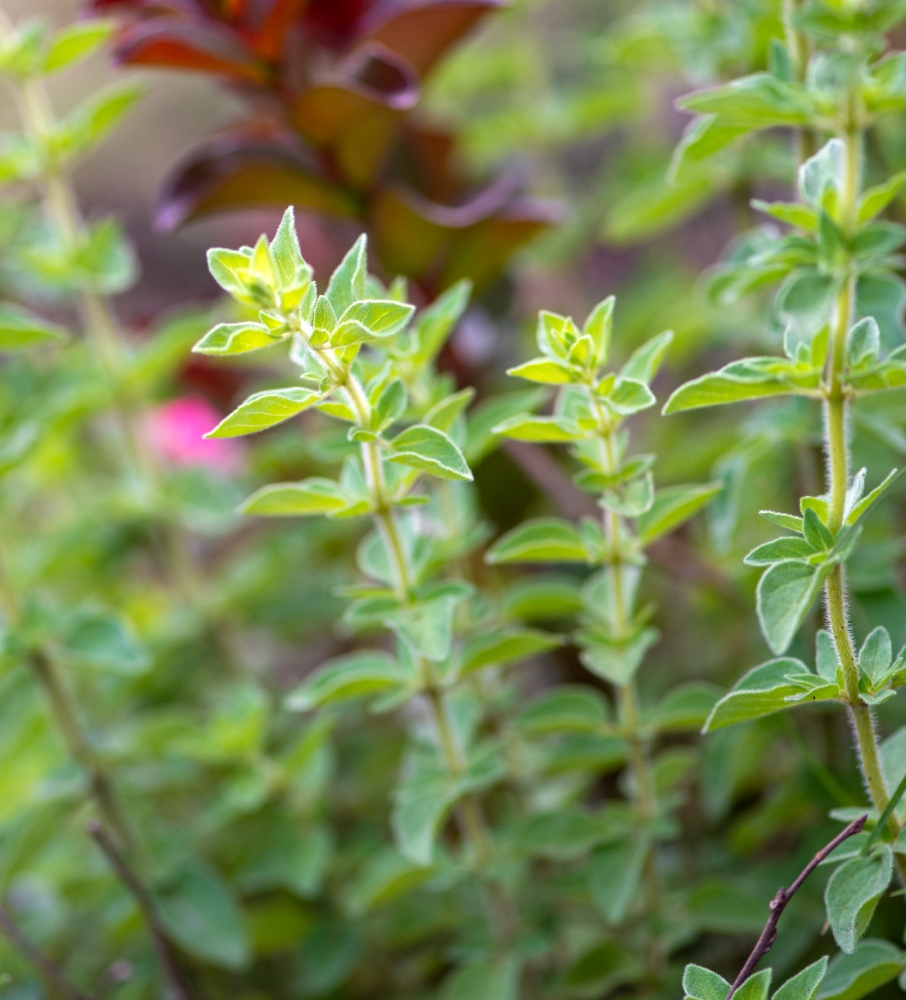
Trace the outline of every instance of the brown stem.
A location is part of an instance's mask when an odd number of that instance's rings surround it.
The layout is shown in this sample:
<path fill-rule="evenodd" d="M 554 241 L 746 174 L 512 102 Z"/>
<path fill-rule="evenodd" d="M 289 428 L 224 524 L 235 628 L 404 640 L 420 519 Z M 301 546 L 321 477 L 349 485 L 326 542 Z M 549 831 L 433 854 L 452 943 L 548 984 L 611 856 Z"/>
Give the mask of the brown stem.
<path fill-rule="evenodd" d="M 791 885 L 789 889 L 780 887 L 769 905 L 770 913 L 768 920 L 754 948 L 733 983 L 725 1000 L 729 1000 L 751 975 L 758 962 L 770 951 L 776 939 L 778 922 L 786 906 L 814 869 L 831 854 L 834 849 L 847 839 L 862 830 L 868 818 L 866 814 L 854 820 L 822 849 L 818 851 Z"/>
<path fill-rule="evenodd" d="M 162 925 L 151 893 L 127 862 L 116 844 L 102 825 L 94 820 L 87 825 L 87 830 L 98 846 L 117 877 L 130 893 L 140 910 L 147 926 L 165 978 L 173 1000 L 191 1000 L 191 996 L 179 958 Z"/>
<path fill-rule="evenodd" d="M 91 1000 L 86 994 L 68 980 L 60 968 L 43 952 L 34 945 L 20 929 L 13 915 L 4 902 L 0 901 L 0 930 L 7 938 L 17 952 L 38 970 L 41 976 L 52 991 L 64 1000 Z"/>

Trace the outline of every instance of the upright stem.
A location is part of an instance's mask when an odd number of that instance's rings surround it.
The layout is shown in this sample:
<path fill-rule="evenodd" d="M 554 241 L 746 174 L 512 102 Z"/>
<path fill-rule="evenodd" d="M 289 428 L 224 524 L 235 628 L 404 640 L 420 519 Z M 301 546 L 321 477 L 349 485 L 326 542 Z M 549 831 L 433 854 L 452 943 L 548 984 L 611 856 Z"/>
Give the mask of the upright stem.
<path fill-rule="evenodd" d="M 373 501 L 375 522 L 384 540 L 393 570 L 397 598 L 404 604 L 412 604 L 413 577 L 407 553 L 393 511 L 388 502 L 379 445 L 374 442 L 362 443 L 362 459 Z M 419 666 L 425 681 L 427 698 L 446 769 L 452 778 L 459 778 L 466 772 L 467 766 L 449 723 L 444 692 L 437 684 L 432 663 L 420 656 Z M 473 792 L 465 795 L 456 806 L 457 821 L 464 837 L 471 845 L 477 866 L 485 869 L 493 860 L 494 852 L 486 818 L 479 797 Z M 505 941 L 510 938 L 517 924 L 517 916 L 510 900 L 501 893 L 498 886 L 486 883 L 490 911 L 498 938 Z M 348 371 L 341 379 L 361 427 L 370 426 L 371 412 L 366 394 L 354 373 Z M 323 350 L 320 355 L 332 369 L 336 364 L 335 359 Z"/>
<path fill-rule="evenodd" d="M 142 486 L 147 499 L 157 500 L 161 493 L 161 474 L 142 427 L 142 403 L 134 399 L 134 388 L 128 385 L 128 364 L 123 337 L 109 299 L 94 290 L 82 287 L 78 292 L 77 303 L 82 328 L 112 387 L 130 472 Z M 71 251 L 83 245 L 88 234 L 70 179 L 64 166 L 50 157 L 42 177 L 44 203 L 47 216 L 63 247 Z M 155 527 L 160 554 L 174 582 L 184 597 L 195 607 L 204 606 L 202 588 L 184 533 L 174 524 L 166 523 Z M 35 143 L 42 145 L 52 133 L 56 121 L 42 77 L 32 76 L 21 80 L 15 88 L 24 132 Z M 12 29 L 5 15 L 0 10 L 0 33 L 9 34 Z"/>
<path fill-rule="evenodd" d="M 131 846 L 132 838 L 126 821 L 121 810 L 108 772 L 96 753 L 81 721 L 80 712 L 63 666 L 49 647 L 42 645 L 29 650 L 28 661 L 32 671 L 43 689 L 59 732 L 71 755 L 86 776 L 90 794 L 106 826 L 114 833 L 124 846 Z M 9 625 L 15 628 L 21 624 L 23 615 L 21 603 L 11 577 L 2 547 L 0 545 L 0 608 Z"/>
<path fill-rule="evenodd" d="M 844 523 L 846 493 L 849 483 L 849 460 L 847 442 L 848 399 L 843 383 L 846 360 L 846 339 L 854 317 L 856 289 L 856 274 L 851 261 L 835 303 L 825 380 L 825 429 L 828 461 L 829 501 L 828 527 L 836 534 Z M 876 809 L 881 814 L 890 802 L 883 773 L 872 708 L 862 700 L 859 690 L 859 672 L 848 613 L 844 566 L 836 564 L 825 582 L 827 620 L 841 667 L 861 765 L 867 789 Z M 850 107 L 847 122 L 841 137 L 845 145 L 845 173 L 841 219 L 845 237 L 850 238 L 856 230 L 858 200 L 861 188 L 862 132 L 858 119 L 858 108 Z M 901 825 L 894 813 L 888 822 L 893 835 L 900 833 Z M 897 864 L 906 879 L 906 860 L 897 854 Z"/>
<path fill-rule="evenodd" d="M 616 686 L 621 729 L 629 749 L 629 762 L 633 780 L 632 785 L 633 806 L 637 823 L 643 829 L 648 828 L 657 815 L 658 806 L 649 743 L 641 727 L 637 690 L 634 677 L 625 684 Z M 628 606 L 624 559 L 620 548 L 624 530 L 622 518 L 611 510 L 605 510 L 604 517 L 605 534 L 608 540 L 608 570 L 610 574 L 613 605 L 615 640 L 628 639 L 631 626 L 631 610 Z M 659 912 L 661 905 L 661 888 L 653 849 L 649 846 L 644 867 L 645 889 L 645 908 L 650 919 Z M 617 472 L 616 450 L 613 429 L 603 411 L 597 406 L 607 471 L 612 474 Z M 656 973 L 662 969 L 664 959 L 655 937 L 651 935 L 649 942 L 649 960 Z"/>

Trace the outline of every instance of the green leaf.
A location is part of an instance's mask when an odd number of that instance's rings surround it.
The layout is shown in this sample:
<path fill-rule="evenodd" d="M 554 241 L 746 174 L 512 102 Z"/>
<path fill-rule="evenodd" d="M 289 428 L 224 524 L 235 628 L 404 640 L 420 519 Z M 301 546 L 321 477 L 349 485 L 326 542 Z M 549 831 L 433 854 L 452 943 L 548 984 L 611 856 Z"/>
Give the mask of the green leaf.
<path fill-rule="evenodd" d="M 358 699 L 401 687 L 411 680 L 401 666 L 387 654 L 379 651 L 362 651 L 328 661 L 318 668 L 300 685 L 287 695 L 285 705 L 291 711 L 307 711 L 330 704 Z"/>
<path fill-rule="evenodd" d="M 190 955 L 222 968 L 238 971 L 247 967 L 251 958 L 250 947 L 241 911 L 229 887 L 215 870 L 199 861 L 183 870 L 172 884 L 157 894 L 156 902 L 159 916 L 167 935 Z"/>
<path fill-rule="evenodd" d="M 588 562 L 588 556 L 578 531 L 568 522 L 553 518 L 540 518 L 524 522 L 505 534 L 492 545 L 486 555 L 486 561 L 491 564 L 510 562 Z"/>
<path fill-rule="evenodd" d="M 274 237 L 269 246 L 271 259 L 275 268 L 278 285 L 281 289 L 296 289 L 296 296 L 301 299 L 303 289 L 307 290 L 311 280 L 312 270 L 303 259 L 296 229 L 293 206 L 291 204 L 285 211 Z"/>
<path fill-rule="evenodd" d="M 816 208 L 824 207 L 829 193 L 842 194 L 846 165 L 846 150 L 844 142 L 838 138 L 832 138 L 799 168 L 798 185 L 801 196 L 804 201 Z"/>
<path fill-rule="evenodd" d="M 686 128 L 680 142 L 674 151 L 668 174 L 671 184 L 694 181 L 701 172 L 701 166 L 718 153 L 725 149 L 749 131 L 748 126 L 731 124 L 716 115 L 702 115 L 693 119 Z"/>
<path fill-rule="evenodd" d="M 538 358 L 507 370 L 508 375 L 525 379 L 533 382 L 545 384 L 563 384 L 578 381 L 578 377 L 569 366 L 546 358 Z"/>
<path fill-rule="evenodd" d="M 492 665 L 501 665 L 526 658 L 562 645 L 564 640 L 560 636 L 534 629 L 511 629 L 472 639 L 463 650 L 460 675 Z"/>
<path fill-rule="evenodd" d="M 867 223 L 886 208 L 906 185 L 906 171 L 900 171 L 880 185 L 867 189 L 860 198 L 858 208 L 858 220 L 859 226 Z"/>
<path fill-rule="evenodd" d="M 730 984 L 722 977 L 708 969 L 694 964 L 690 964 L 685 967 L 682 984 L 685 996 L 693 1000 L 724 1000 L 730 989 Z"/>
<path fill-rule="evenodd" d="M 890 668 L 893 658 L 891 639 L 887 629 L 882 626 L 877 626 L 866 638 L 858 655 L 858 665 L 860 670 L 873 686 L 881 682 Z"/>
<path fill-rule="evenodd" d="M 803 533 L 806 542 L 817 552 L 829 552 L 834 546 L 834 536 L 820 518 L 814 508 L 809 507 L 804 510 L 803 517 Z"/>
<path fill-rule="evenodd" d="M 519 969 L 517 961 L 513 956 L 496 960 L 486 959 L 462 967 L 453 972 L 444 983 L 442 991 L 437 995 L 439 1000 L 518 1000 L 519 994 L 518 979 Z"/>
<path fill-rule="evenodd" d="M 115 27 L 115 21 L 111 19 L 94 19 L 70 25 L 58 32 L 51 40 L 47 48 L 43 62 L 44 73 L 51 74 L 88 57 L 108 41 Z"/>
<path fill-rule="evenodd" d="M 659 632 L 652 628 L 642 628 L 627 639 L 605 643 L 602 640 L 589 645 L 580 652 L 580 660 L 586 668 L 597 676 L 619 686 L 627 685 L 636 673 L 647 651 L 659 639 Z"/>
<path fill-rule="evenodd" d="M 398 790 L 395 807 L 391 815 L 391 823 L 397 845 L 402 855 L 416 865 L 427 866 L 431 864 L 434 842 L 442 822 L 449 808 L 458 797 L 458 789 L 451 782 L 439 781 L 430 783 L 420 783 L 416 791 L 405 787 Z"/>
<path fill-rule="evenodd" d="M 719 86 L 691 94 L 678 101 L 681 108 L 703 114 L 717 114 L 722 122 L 732 125 L 755 129 L 784 125 L 807 124 L 810 120 L 812 105 L 805 92 L 800 86 L 785 83 L 766 73 L 759 73 Z"/>
<path fill-rule="evenodd" d="M 749 977 L 739 988 L 734 996 L 739 996 L 741 1000 L 767 1000 L 772 978 L 772 969 L 767 968 Z"/>
<path fill-rule="evenodd" d="M 405 327 L 415 310 L 414 306 L 389 300 L 365 300 L 352 303 L 340 316 L 336 328 L 329 339 L 331 347 L 336 348 L 393 336 L 398 333 Z"/>
<path fill-rule="evenodd" d="M 445 479 L 468 481 L 472 481 L 473 476 L 460 449 L 445 433 L 433 427 L 423 424 L 409 427 L 389 443 L 394 453 L 388 457 L 388 461 L 403 464 Z"/>
<path fill-rule="evenodd" d="M 519 728 L 530 734 L 539 735 L 562 732 L 601 733 L 608 720 L 607 702 L 601 694 L 592 688 L 578 685 L 562 685 L 543 695 L 528 706 L 517 718 L 516 722 Z"/>
<path fill-rule="evenodd" d="M 614 309 L 616 300 L 615 296 L 610 296 L 597 304 L 588 317 L 583 327 L 583 333 L 591 338 L 594 348 L 596 365 L 602 365 L 607 361 L 611 341 Z M 627 373 L 625 373 L 627 377 L 635 377 Z"/>
<path fill-rule="evenodd" d="M 137 637 L 130 623 L 124 618 L 109 610 L 86 607 L 70 616 L 60 640 L 65 656 L 77 664 L 107 672 L 129 676 L 144 674 L 151 664 L 149 654 Z"/>
<path fill-rule="evenodd" d="M 658 490 L 652 507 L 637 519 L 636 523 L 641 543 L 646 546 L 663 535 L 668 533 L 693 516 L 713 499 L 723 488 L 723 482 L 717 481 L 708 484 L 676 486 Z"/>
<path fill-rule="evenodd" d="M 854 325 L 848 332 L 846 348 L 847 356 L 847 363 L 850 368 L 856 368 L 866 363 L 876 361 L 880 352 L 881 341 L 879 325 L 873 317 L 867 317 Z"/>
<path fill-rule="evenodd" d="M 779 656 L 786 650 L 819 594 L 824 581 L 833 566 L 828 562 L 816 566 L 802 561 L 790 560 L 772 565 L 762 576 L 757 587 L 757 611 L 762 632 L 771 650 Z"/>
<path fill-rule="evenodd" d="M 475 395 L 475 390 L 469 387 L 458 392 L 448 396 L 434 405 L 425 415 L 423 422 L 444 432 L 449 432 L 458 418 L 470 404 Z"/>
<path fill-rule="evenodd" d="M 721 690 L 714 685 L 706 682 L 694 681 L 679 685 L 662 698 L 651 711 L 648 720 L 652 728 L 659 733 L 694 731 L 698 732 L 706 722 L 721 696 Z"/>
<path fill-rule="evenodd" d="M 350 249 L 331 277 L 326 294 L 328 300 L 336 316 L 342 316 L 352 304 L 364 299 L 367 274 L 367 237 L 363 234 Z"/>
<path fill-rule="evenodd" d="M 517 822 L 513 836 L 514 848 L 518 853 L 561 861 L 578 858 L 597 845 L 618 839 L 625 835 L 625 817 L 621 814 L 615 823 L 606 810 L 596 814 L 584 809 L 562 807 L 554 811 L 530 815 Z"/>
<path fill-rule="evenodd" d="M 665 355 L 674 338 L 674 331 L 666 331 L 647 341 L 634 351 L 627 362 L 620 370 L 620 377 L 628 379 L 634 379 L 647 385 L 651 382 L 657 373 Z"/>
<path fill-rule="evenodd" d="M 663 409 L 663 414 L 668 415 L 694 409 L 756 399 L 768 396 L 789 394 L 796 391 L 786 380 L 770 377 L 754 377 L 729 374 L 725 368 L 720 372 L 707 374 L 684 384 L 672 393 Z"/>
<path fill-rule="evenodd" d="M 893 870 L 893 856 L 890 847 L 885 845 L 874 855 L 855 858 L 843 863 L 831 876 L 825 891 L 825 903 L 829 922 L 838 946 L 848 954 L 854 953 L 858 942 L 867 928 L 876 907 L 891 881 Z"/>
<path fill-rule="evenodd" d="M 650 848 L 649 842 L 645 836 L 640 836 L 632 842 L 623 843 L 597 848 L 588 865 L 589 888 L 596 904 L 611 925 L 620 924 L 625 917 L 632 901 L 639 898 L 639 885 L 644 864 Z"/>
<path fill-rule="evenodd" d="M 865 516 L 874 505 L 895 485 L 906 475 L 906 469 L 899 470 L 893 469 L 883 482 L 857 503 L 853 507 L 846 517 L 845 522 L 847 526 L 854 525 Z"/>
<path fill-rule="evenodd" d="M 620 377 L 615 386 L 606 396 L 607 402 L 611 407 L 621 414 L 628 415 L 638 412 L 655 404 L 656 400 L 647 385 L 634 379 Z"/>
<path fill-rule="evenodd" d="M 60 124 L 61 134 L 60 153 L 65 156 L 84 152 L 100 142 L 103 137 L 117 125 L 144 93 L 144 87 L 134 81 L 124 81 L 92 95 L 75 108 Z"/>
<path fill-rule="evenodd" d="M 744 564 L 752 566 L 767 566 L 777 562 L 788 560 L 804 560 L 813 554 L 812 548 L 804 538 L 784 537 L 758 546 L 744 557 Z"/>
<path fill-rule="evenodd" d="M 419 310 L 410 328 L 412 340 L 415 345 L 414 354 L 406 354 L 415 364 L 424 364 L 434 358 L 440 351 L 458 321 L 468 306 L 472 286 L 470 281 L 462 280 L 447 289 L 427 307 Z"/>
<path fill-rule="evenodd" d="M 779 526 L 797 532 L 801 534 L 803 530 L 803 518 L 800 516 L 765 510 L 760 510 L 759 515 Z"/>
<path fill-rule="evenodd" d="M 808 966 L 795 976 L 790 979 L 774 993 L 772 1000 L 813 1000 L 827 972 L 828 956 L 824 956 L 817 961 Z"/>
<path fill-rule="evenodd" d="M 576 424 L 567 418 L 551 416 L 536 416 L 528 414 L 517 414 L 493 427 L 493 433 L 516 440 L 535 442 L 568 442 L 583 439 L 587 434 Z"/>
<path fill-rule="evenodd" d="M 753 208 L 791 226 L 811 232 L 815 231 L 817 227 L 817 213 L 811 207 L 798 203 L 768 203 L 754 198 L 751 202 Z"/>
<path fill-rule="evenodd" d="M 703 731 L 708 732 L 747 721 L 790 708 L 792 704 L 785 699 L 799 693 L 803 690 L 787 678 L 799 675 L 810 675 L 808 669 L 801 661 L 791 658 L 778 658 L 756 667 L 746 673 L 737 683 L 731 691 L 717 702 L 707 720 Z"/>
<path fill-rule="evenodd" d="M 339 483 L 325 478 L 313 477 L 297 483 L 272 484 L 259 489 L 243 503 L 239 510 L 241 514 L 261 516 L 303 516 L 334 513 L 346 509 L 353 502 Z"/>
<path fill-rule="evenodd" d="M 215 356 L 227 356 L 248 353 L 272 346 L 282 341 L 288 334 L 273 335 L 263 323 L 247 323 L 219 324 L 207 333 L 193 348 L 193 352 Z"/>
<path fill-rule="evenodd" d="M 879 987 L 897 977 L 906 965 L 903 953 L 892 944 L 883 940 L 863 939 L 853 954 L 843 954 L 835 956 L 815 1000 L 858 1000 L 874 991 Z"/>
<path fill-rule="evenodd" d="M 267 390 L 253 394 L 211 431 L 206 434 L 204 438 L 230 438 L 257 433 L 283 422 L 314 405 L 323 398 L 321 393 L 309 389 L 291 387 L 282 389 Z"/>
<path fill-rule="evenodd" d="M 432 870 L 428 867 L 416 865 L 393 849 L 386 849 L 369 861 L 362 876 L 353 889 L 347 901 L 350 912 L 355 916 L 360 917 L 376 908 L 412 891 L 432 876 Z"/>
<path fill-rule="evenodd" d="M 384 624 L 411 648 L 415 654 L 435 662 L 443 661 L 449 656 L 452 640 L 452 626 L 453 614 L 459 598 L 451 595 L 444 595 L 433 600 L 423 601 L 400 608 L 384 618 Z"/>
<path fill-rule="evenodd" d="M 65 342 L 69 337 L 68 331 L 58 325 L 45 320 L 17 306 L 3 303 L 0 307 L 0 352 L 14 352 L 48 344 Z"/>

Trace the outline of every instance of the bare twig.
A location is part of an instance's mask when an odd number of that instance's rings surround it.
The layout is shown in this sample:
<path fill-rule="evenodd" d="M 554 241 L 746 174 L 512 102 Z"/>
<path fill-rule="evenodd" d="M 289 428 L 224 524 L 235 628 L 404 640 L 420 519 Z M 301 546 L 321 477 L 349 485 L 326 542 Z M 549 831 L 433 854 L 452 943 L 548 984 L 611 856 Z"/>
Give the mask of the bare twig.
<path fill-rule="evenodd" d="M 150 934 L 165 979 L 174 1000 L 190 1000 L 191 996 L 179 958 L 162 925 L 151 893 L 127 862 L 113 839 L 103 825 L 96 821 L 89 821 L 87 829 L 118 878 L 131 894 L 142 913 Z"/>
<path fill-rule="evenodd" d="M 51 990 L 64 1000 L 91 1000 L 88 996 L 69 981 L 59 967 L 27 938 L 19 927 L 12 913 L 2 901 L 0 901 L 0 929 L 17 951 L 38 970 Z"/>
<path fill-rule="evenodd" d="M 750 976 L 758 963 L 771 949 L 776 939 L 778 922 L 786 906 L 814 869 L 831 854 L 834 849 L 847 839 L 862 830 L 868 818 L 866 814 L 854 820 L 813 857 L 789 888 L 781 887 L 771 901 L 769 918 L 754 948 L 733 983 L 725 1000 L 731 1000 L 734 994 Z"/>

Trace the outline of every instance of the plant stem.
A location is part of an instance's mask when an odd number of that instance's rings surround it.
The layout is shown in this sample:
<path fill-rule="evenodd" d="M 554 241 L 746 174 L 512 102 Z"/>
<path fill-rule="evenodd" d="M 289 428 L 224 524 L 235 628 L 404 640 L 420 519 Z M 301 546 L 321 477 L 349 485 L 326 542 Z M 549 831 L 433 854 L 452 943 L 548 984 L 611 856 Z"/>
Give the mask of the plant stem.
<path fill-rule="evenodd" d="M 650 755 L 650 746 L 641 726 L 637 690 L 634 678 L 630 678 L 624 685 L 616 685 L 622 734 L 627 741 L 632 782 L 633 806 L 637 825 L 646 832 L 658 812 L 657 795 Z M 608 567 L 611 583 L 614 638 L 618 641 L 629 639 L 631 627 L 631 609 L 628 605 L 624 558 L 620 548 L 624 531 L 623 518 L 608 508 L 604 513 L 604 528 L 608 543 Z M 644 865 L 645 891 L 645 911 L 652 920 L 661 910 L 661 888 L 653 846 L 649 845 Z M 618 472 L 614 429 L 592 393 L 592 401 L 597 411 L 607 471 L 611 475 Z M 661 974 L 665 958 L 654 934 L 649 934 L 648 949 L 648 964 L 657 976 Z"/>
<path fill-rule="evenodd" d="M 68 980 L 60 968 L 28 939 L 19 927 L 12 913 L 0 899 L 0 930 L 19 954 L 37 969 L 51 991 L 64 1000 L 89 1000 L 88 996 Z"/>
<path fill-rule="evenodd" d="M 363 463 L 374 503 L 374 520 L 384 540 L 393 570 L 397 598 L 405 605 L 412 605 L 413 575 L 406 550 L 392 509 L 387 502 L 386 487 L 379 444 L 365 441 L 361 446 Z M 437 684 L 432 663 L 419 656 L 419 666 L 425 681 L 425 691 L 446 769 L 451 778 L 460 779 L 467 770 L 467 763 L 463 758 L 449 723 L 444 692 Z M 473 792 L 469 792 L 458 801 L 455 811 L 457 821 L 464 838 L 471 844 L 477 866 L 485 870 L 493 861 L 493 846 L 480 798 Z M 488 903 L 498 939 L 507 941 L 517 925 L 517 915 L 509 898 L 496 885 L 485 879 Z M 360 426 L 368 429 L 371 419 L 370 404 L 360 383 L 351 371 L 341 377 Z M 336 364 L 335 358 L 325 356 L 324 360 L 331 366 Z"/>
<path fill-rule="evenodd" d="M 846 494 L 849 483 L 849 460 L 847 442 L 848 399 L 842 382 L 846 361 L 846 340 L 855 312 L 856 274 L 851 261 L 835 303 L 825 380 L 825 427 L 828 461 L 828 475 L 830 496 L 828 526 L 836 534 L 844 523 Z M 827 620 L 841 667 L 862 770 L 868 792 L 876 809 L 882 814 L 889 802 L 889 795 L 883 774 L 872 708 L 862 700 L 859 690 L 859 672 L 847 607 L 844 566 L 836 564 L 825 582 Z M 858 200 L 861 188 L 862 136 L 856 111 L 851 107 L 847 124 L 841 135 L 845 148 L 845 170 L 842 209 L 842 223 L 845 236 L 850 238 L 856 229 Z M 889 822 L 892 832 L 898 835 L 901 826 L 894 812 Z M 906 880 L 906 860 L 897 854 L 897 865 Z"/>
<path fill-rule="evenodd" d="M 168 938 L 161 922 L 151 893 L 126 861 L 118 847 L 101 824 L 89 823 L 88 832 L 104 855 L 119 880 L 131 894 L 142 915 L 151 935 L 152 941 L 172 1000 L 190 1000 L 191 996 L 178 955 Z"/>
<path fill-rule="evenodd" d="M 767 922 L 754 948 L 730 988 L 725 1000 L 731 1000 L 734 995 L 751 975 L 758 963 L 771 949 L 776 939 L 778 923 L 781 915 L 789 902 L 816 867 L 832 853 L 834 849 L 850 837 L 862 831 L 868 816 L 864 815 L 854 820 L 813 857 L 789 888 L 781 887 L 777 892 L 769 905 L 770 914 Z"/>
<path fill-rule="evenodd" d="M 122 334 L 109 299 L 91 288 L 80 287 L 77 302 L 82 329 L 104 371 L 114 395 L 117 414 L 130 472 L 142 487 L 145 499 L 155 508 L 161 495 L 161 473 L 142 426 L 143 400 L 135 400 L 135 386 L 129 384 L 127 358 Z M 41 179 L 46 214 L 63 248 L 72 252 L 85 244 L 87 230 L 70 178 L 64 167 L 50 156 Z M 184 532 L 170 521 L 155 526 L 157 548 L 170 576 L 184 598 L 197 609 L 204 606 L 203 590 Z M 30 76 L 20 80 L 15 89 L 25 136 L 43 148 L 56 123 L 43 78 Z M 0 10 L 0 33 L 9 35 L 13 28 Z"/>
<path fill-rule="evenodd" d="M 70 754 L 85 774 L 91 796 L 103 820 L 124 846 L 130 847 L 133 843 L 129 828 L 118 802 L 109 773 L 97 755 L 81 721 L 79 709 L 64 669 L 52 649 L 45 645 L 40 645 L 29 650 L 27 657 L 30 668 L 43 689 L 58 730 Z M 3 550 L 0 545 L 0 606 L 9 626 L 15 629 L 23 624 L 23 609 L 13 582 Z"/>

